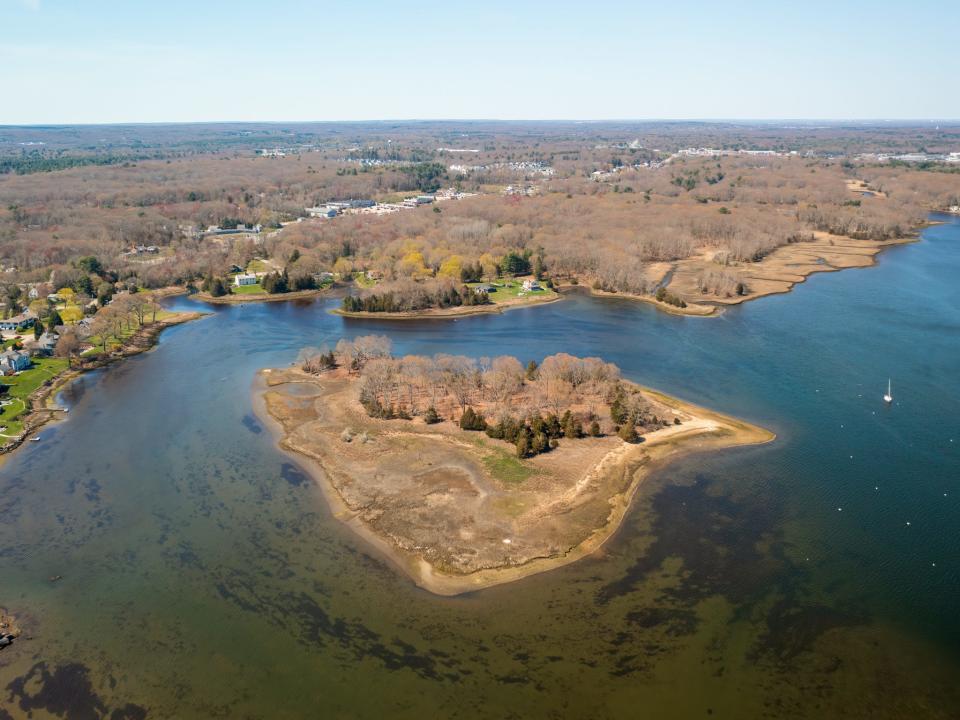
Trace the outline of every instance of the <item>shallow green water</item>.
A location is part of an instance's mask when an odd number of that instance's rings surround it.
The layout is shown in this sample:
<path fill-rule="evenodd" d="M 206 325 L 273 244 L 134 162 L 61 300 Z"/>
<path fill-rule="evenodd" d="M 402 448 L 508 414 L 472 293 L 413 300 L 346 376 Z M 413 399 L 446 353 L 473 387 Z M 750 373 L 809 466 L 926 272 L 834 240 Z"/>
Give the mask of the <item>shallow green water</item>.
<path fill-rule="evenodd" d="M 72 413 L 0 468 L 0 604 L 16 612 L 28 635 L 0 654 L 0 720 L 10 717 L 124 718 L 475 717 L 955 717 L 960 706 L 960 622 L 955 614 L 960 576 L 960 223 L 925 230 L 923 242 L 886 251 L 876 268 L 815 276 L 788 295 L 766 298 L 711 320 L 664 315 L 645 305 L 575 296 L 553 305 L 449 322 L 395 323 L 348 320 L 327 314 L 322 303 L 219 307 L 210 318 L 166 332 L 157 350 L 77 382 L 62 398 Z M 780 434 L 775 445 L 686 459 L 645 484 L 622 530 L 600 555 L 548 574 L 464 597 L 443 600 L 417 589 L 330 516 L 319 490 L 280 452 L 252 412 L 249 388 L 256 368 L 289 364 L 300 347 L 373 331 L 391 334 L 397 351 L 537 358 L 560 351 L 615 361 L 631 379 L 770 427 Z M 892 375 L 896 404 L 888 409 L 879 398 Z"/>

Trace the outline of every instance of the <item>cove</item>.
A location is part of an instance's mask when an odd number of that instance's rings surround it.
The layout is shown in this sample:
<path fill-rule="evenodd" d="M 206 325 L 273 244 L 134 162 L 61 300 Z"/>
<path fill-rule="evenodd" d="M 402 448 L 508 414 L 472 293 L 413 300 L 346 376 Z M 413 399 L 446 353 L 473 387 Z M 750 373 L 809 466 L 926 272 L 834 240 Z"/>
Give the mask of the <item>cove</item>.
<path fill-rule="evenodd" d="M 709 319 L 670 316 L 644 304 L 575 294 L 550 305 L 452 321 L 394 322 L 331 316 L 334 300 L 215 307 L 208 318 L 166 331 L 156 350 L 80 379 L 61 395 L 70 419 L 48 428 L 0 467 L 0 604 L 17 614 L 25 637 L 0 653 L 0 717 L 47 711 L 69 717 L 624 717 L 951 717 L 960 705 L 960 623 L 954 610 L 960 579 L 960 302 L 960 222 L 944 216 L 915 243 L 884 251 L 875 267 L 812 276 L 788 294 L 757 300 Z M 515 355 L 526 361 L 561 351 L 613 361 L 634 381 L 773 429 L 777 443 L 685 459 L 644 483 L 620 531 L 601 553 L 543 575 L 454 599 L 420 591 L 331 515 L 320 491 L 252 415 L 250 387 L 257 369 L 289 365 L 300 349 L 370 332 L 388 334 L 397 354 Z M 892 378 L 896 402 L 887 408 L 880 398 Z M 178 297 L 174 309 L 198 309 L 198 303 Z"/>

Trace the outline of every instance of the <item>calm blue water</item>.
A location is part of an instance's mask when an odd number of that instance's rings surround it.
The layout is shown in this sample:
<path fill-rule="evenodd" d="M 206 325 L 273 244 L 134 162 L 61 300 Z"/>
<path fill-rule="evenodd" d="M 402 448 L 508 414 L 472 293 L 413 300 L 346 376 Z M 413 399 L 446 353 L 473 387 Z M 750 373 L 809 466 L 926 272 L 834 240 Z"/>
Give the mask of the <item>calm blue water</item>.
<path fill-rule="evenodd" d="M 71 416 L 0 467 L 0 603 L 20 616 L 33 638 L 0 653 L 0 707 L 12 716 L 102 717 L 411 717 L 955 717 L 960 706 L 960 621 L 956 615 L 960 568 L 960 223 L 945 217 L 917 243 L 883 252 L 876 267 L 816 275 L 789 294 L 758 300 L 713 319 L 672 317 L 643 304 L 576 296 L 548 306 L 460 320 L 398 323 L 344 319 L 324 312 L 334 301 L 215 307 L 210 318 L 166 332 L 157 350 L 81 380 L 63 395 Z M 440 599 L 414 588 L 330 516 L 320 494 L 253 416 L 249 389 L 256 369 L 291 363 L 299 348 L 370 332 L 390 335 L 397 353 L 511 354 L 525 361 L 561 351 L 614 361 L 630 379 L 769 427 L 780 436 L 774 445 L 691 458 L 668 468 L 643 488 L 623 529 L 604 553 L 555 572 L 462 598 Z M 889 408 L 880 400 L 890 376 L 896 401 Z M 174 306 L 197 308 L 183 297 Z"/>

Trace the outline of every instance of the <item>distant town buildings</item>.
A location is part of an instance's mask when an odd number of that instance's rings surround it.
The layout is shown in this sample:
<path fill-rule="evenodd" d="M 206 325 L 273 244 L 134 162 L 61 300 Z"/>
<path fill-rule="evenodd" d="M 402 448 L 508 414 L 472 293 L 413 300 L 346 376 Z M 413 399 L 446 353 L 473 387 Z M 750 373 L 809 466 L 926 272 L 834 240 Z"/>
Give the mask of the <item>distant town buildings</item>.
<path fill-rule="evenodd" d="M 379 203 L 369 199 L 355 199 L 347 201 L 333 201 L 314 207 L 305 207 L 305 211 L 311 218 L 333 218 L 339 215 L 362 214 L 382 215 L 419 207 L 423 205 L 475 196 L 478 193 L 470 193 L 459 191 L 454 188 L 448 188 L 433 194 L 423 194 L 403 200 L 397 203 Z"/>
<path fill-rule="evenodd" d="M 889 153 L 865 153 L 857 155 L 855 159 L 866 162 L 886 163 L 892 161 L 908 163 L 924 163 L 929 162 L 938 163 L 960 164 L 960 152 L 943 153 L 939 154 L 920 152 L 913 153 L 895 154 Z"/>
<path fill-rule="evenodd" d="M 759 150 L 743 149 L 729 150 L 731 149 L 720 149 L 703 147 L 699 148 L 690 147 L 677 151 L 674 156 L 701 156 L 711 157 L 741 155 L 752 156 L 779 156 L 798 155 L 797 151 L 782 152 L 766 149 Z"/>
<path fill-rule="evenodd" d="M 539 176 L 551 176 L 555 174 L 555 168 L 540 161 L 518 161 L 495 163 L 488 165 L 474 165 L 452 164 L 447 168 L 451 172 L 466 175 L 478 172 L 489 171 L 505 171 L 521 173 L 526 177 Z"/>
<path fill-rule="evenodd" d="M 539 188 L 533 185 L 508 185 L 504 190 L 504 194 L 510 196 L 532 196 L 538 194 Z"/>
<path fill-rule="evenodd" d="M 328 205 L 323 206 L 309 207 L 305 209 L 309 216 L 317 218 L 323 217 L 330 218 L 334 217 L 340 213 L 339 209 Z"/>
<path fill-rule="evenodd" d="M 160 250 L 158 246 L 150 245 L 151 246 L 137 245 L 132 247 L 127 251 L 120 254 L 123 256 L 137 256 L 147 254 L 159 254 Z"/>

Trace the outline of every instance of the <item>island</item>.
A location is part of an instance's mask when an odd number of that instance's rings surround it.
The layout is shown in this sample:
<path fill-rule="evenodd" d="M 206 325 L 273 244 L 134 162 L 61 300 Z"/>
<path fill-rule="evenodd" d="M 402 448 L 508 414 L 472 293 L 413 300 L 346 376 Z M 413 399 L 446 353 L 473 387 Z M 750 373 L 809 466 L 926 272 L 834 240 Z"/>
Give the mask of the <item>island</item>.
<path fill-rule="evenodd" d="M 256 411 L 277 434 L 280 446 L 314 474 L 337 517 L 378 548 L 421 587 L 440 595 L 454 595 L 512 581 L 571 563 L 599 549 L 617 530 L 640 483 L 655 470 L 686 454 L 770 442 L 776 437 L 770 431 L 623 380 L 617 367 L 602 360 L 559 354 L 525 365 L 510 356 L 481 361 L 454 355 L 392 357 L 387 337 L 366 336 L 339 342 L 335 350 L 307 349 L 292 367 L 259 371 L 254 391 Z"/>

